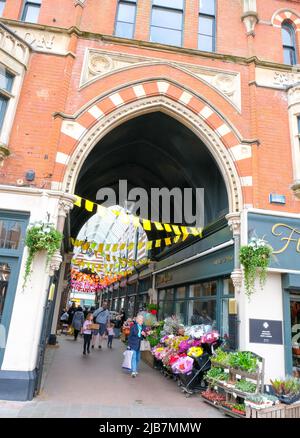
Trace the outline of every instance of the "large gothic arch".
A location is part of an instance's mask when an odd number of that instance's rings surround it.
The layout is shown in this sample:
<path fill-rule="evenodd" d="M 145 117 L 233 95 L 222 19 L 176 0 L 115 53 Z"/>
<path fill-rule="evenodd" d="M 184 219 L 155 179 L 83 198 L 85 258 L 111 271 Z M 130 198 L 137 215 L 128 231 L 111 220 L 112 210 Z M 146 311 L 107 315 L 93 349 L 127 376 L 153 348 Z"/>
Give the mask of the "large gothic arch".
<path fill-rule="evenodd" d="M 82 165 L 93 147 L 109 132 L 124 122 L 139 115 L 157 111 L 163 112 L 176 119 L 195 133 L 205 144 L 217 163 L 222 174 L 227 188 L 230 212 L 237 212 L 242 210 L 245 203 L 250 204 L 252 200 L 251 147 L 242 143 L 239 135 L 231 124 L 226 120 L 204 99 L 169 80 L 140 82 L 134 85 L 126 86 L 110 95 L 96 99 L 72 116 L 66 116 L 62 122 L 61 133 L 61 138 L 56 157 L 53 188 L 62 190 L 68 193 L 74 193 L 76 181 Z"/>

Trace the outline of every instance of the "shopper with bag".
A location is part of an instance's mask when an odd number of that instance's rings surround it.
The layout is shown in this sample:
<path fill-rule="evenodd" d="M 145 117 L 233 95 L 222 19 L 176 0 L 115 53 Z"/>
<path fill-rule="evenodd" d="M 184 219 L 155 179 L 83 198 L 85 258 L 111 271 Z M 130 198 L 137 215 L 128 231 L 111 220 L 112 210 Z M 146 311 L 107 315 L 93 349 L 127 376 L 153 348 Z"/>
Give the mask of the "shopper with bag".
<path fill-rule="evenodd" d="M 145 330 L 145 326 L 143 324 L 144 320 L 143 315 L 139 314 L 130 330 L 130 333 L 128 339 L 128 346 L 133 353 L 132 355 L 131 370 L 132 371 L 131 375 L 134 379 L 137 376 L 140 359 L 140 348 L 142 339 L 146 336 Z"/>

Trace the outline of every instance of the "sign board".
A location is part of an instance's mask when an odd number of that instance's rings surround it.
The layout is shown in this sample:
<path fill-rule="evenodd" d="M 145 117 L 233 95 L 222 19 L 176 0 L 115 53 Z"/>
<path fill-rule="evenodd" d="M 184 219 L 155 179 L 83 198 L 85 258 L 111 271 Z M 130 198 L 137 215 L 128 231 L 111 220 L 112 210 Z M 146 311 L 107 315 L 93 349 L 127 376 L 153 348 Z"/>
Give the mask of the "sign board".
<path fill-rule="evenodd" d="M 283 345 L 282 328 L 282 321 L 271 320 L 255 319 L 249 319 L 250 325 L 250 343 L 255 343 L 272 344 Z"/>
<path fill-rule="evenodd" d="M 299 271 L 300 275 L 300 219 L 288 217 L 274 216 L 257 213 L 248 213 L 248 241 L 253 237 L 263 238 L 274 248 L 274 257 L 271 258 L 270 268 L 294 271 Z"/>

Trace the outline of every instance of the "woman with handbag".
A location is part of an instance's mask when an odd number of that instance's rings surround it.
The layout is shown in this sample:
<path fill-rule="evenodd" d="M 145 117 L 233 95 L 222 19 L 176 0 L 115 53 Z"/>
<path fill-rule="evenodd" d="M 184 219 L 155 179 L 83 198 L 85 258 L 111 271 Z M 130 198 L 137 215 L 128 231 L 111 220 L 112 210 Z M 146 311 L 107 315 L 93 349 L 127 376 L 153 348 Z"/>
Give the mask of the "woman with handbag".
<path fill-rule="evenodd" d="M 128 339 L 128 346 L 133 352 L 132 356 L 131 371 L 132 371 L 131 375 L 134 379 L 137 376 L 140 359 L 140 347 L 142 339 L 146 336 L 145 330 L 145 326 L 143 325 L 144 319 L 143 315 L 139 314 L 130 330 L 130 333 Z"/>

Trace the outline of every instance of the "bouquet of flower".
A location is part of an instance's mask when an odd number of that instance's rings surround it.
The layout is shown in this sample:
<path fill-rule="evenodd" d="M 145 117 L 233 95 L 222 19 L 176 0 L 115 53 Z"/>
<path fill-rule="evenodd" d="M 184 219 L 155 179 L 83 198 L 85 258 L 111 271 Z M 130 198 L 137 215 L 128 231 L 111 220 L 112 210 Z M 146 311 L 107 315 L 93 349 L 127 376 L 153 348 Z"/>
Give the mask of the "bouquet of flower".
<path fill-rule="evenodd" d="M 186 356 L 184 357 L 180 357 L 172 366 L 172 371 L 176 374 L 187 374 L 192 371 L 193 367 L 194 359 L 190 357 Z"/>
<path fill-rule="evenodd" d="M 219 339 L 219 333 L 216 331 L 214 330 L 209 333 L 206 334 L 201 337 L 201 343 L 211 344 L 215 342 Z"/>
<path fill-rule="evenodd" d="M 155 357 L 158 360 L 162 360 L 163 354 L 165 350 L 164 346 L 158 345 L 152 349 L 152 353 Z"/>
<path fill-rule="evenodd" d="M 194 347 L 192 347 L 188 350 L 187 355 L 194 358 L 200 357 L 203 353 L 204 352 L 202 348 L 200 347 L 192 346 Z"/>
<path fill-rule="evenodd" d="M 194 326 L 190 326 L 186 327 L 185 332 L 186 335 L 192 338 L 196 339 L 200 339 L 206 332 L 205 326 L 203 325 L 192 325 Z"/>
<path fill-rule="evenodd" d="M 181 327 L 181 325 L 177 317 L 176 316 L 172 316 L 165 319 L 162 334 L 167 335 L 172 334 L 176 335 Z"/>
<path fill-rule="evenodd" d="M 174 350 L 179 351 L 180 346 L 181 342 L 185 341 L 189 338 L 186 336 L 177 336 L 172 339 L 172 345 L 173 349 L 176 349 Z"/>

